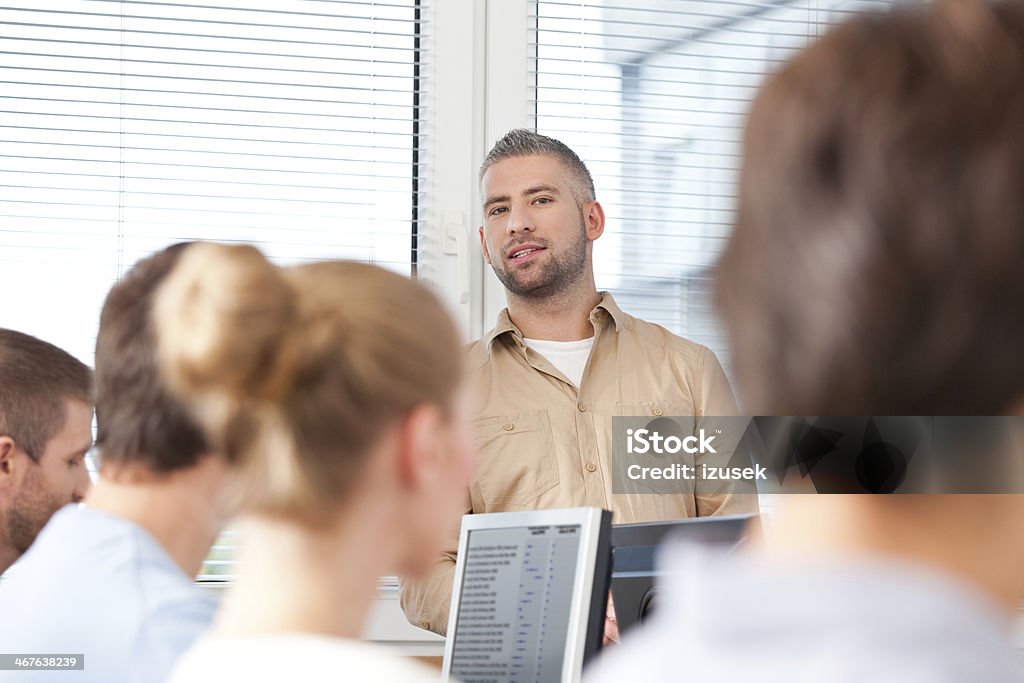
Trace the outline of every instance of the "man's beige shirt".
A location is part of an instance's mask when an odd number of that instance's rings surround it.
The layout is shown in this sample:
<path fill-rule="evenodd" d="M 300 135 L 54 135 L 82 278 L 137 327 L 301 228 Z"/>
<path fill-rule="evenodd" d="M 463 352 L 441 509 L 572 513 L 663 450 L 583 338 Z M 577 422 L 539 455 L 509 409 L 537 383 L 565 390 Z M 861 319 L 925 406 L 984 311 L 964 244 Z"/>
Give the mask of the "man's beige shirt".
<path fill-rule="evenodd" d="M 521 333 L 503 309 L 493 330 L 469 348 L 470 376 L 481 405 L 476 424 L 479 452 L 476 480 L 468 492 L 466 513 L 479 513 L 590 506 L 612 510 L 614 523 L 642 522 L 757 511 L 756 494 L 732 494 L 719 492 L 612 494 L 612 416 L 732 416 L 738 411 L 724 371 L 711 350 L 620 311 L 609 293 L 603 293 L 601 301 L 589 316 L 596 336 L 579 389 L 544 357 L 526 346 Z M 458 527 L 451 529 L 447 548 L 429 578 L 402 582 L 401 603 L 411 623 L 441 634 L 446 631 L 458 538 Z"/>

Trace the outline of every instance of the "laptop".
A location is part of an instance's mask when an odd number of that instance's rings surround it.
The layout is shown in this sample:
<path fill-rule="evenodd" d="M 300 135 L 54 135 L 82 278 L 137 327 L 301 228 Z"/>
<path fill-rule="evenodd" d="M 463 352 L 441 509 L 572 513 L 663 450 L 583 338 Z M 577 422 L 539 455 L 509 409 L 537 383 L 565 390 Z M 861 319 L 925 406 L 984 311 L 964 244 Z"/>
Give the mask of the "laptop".
<path fill-rule="evenodd" d="M 615 525 L 612 529 L 612 570 L 611 589 L 620 635 L 626 633 L 652 616 L 656 610 L 660 589 L 658 585 L 660 574 L 657 561 L 661 544 L 667 540 L 688 542 L 725 551 L 735 550 L 757 529 L 758 515 L 754 514 L 706 517 L 669 521 Z"/>

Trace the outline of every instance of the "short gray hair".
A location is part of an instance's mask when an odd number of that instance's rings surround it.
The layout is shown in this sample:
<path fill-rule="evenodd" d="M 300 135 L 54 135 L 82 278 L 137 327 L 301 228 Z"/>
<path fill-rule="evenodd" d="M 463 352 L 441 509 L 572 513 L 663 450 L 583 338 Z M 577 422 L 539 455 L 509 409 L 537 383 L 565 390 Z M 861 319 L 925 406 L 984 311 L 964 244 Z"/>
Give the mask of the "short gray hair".
<path fill-rule="evenodd" d="M 487 155 L 480 169 L 479 178 L 481 182 L 486 171 L 495 164 L 506 159 L 536 155 L 551 156 L 561 161 L 570 172 L 570 183 L 576 199 L 580 203 L 595 200 L 596 194 L 592 177 L 586 166 L 575 152 L 562 142 L 527 129 L 513 129 L 495 143 Z"/>

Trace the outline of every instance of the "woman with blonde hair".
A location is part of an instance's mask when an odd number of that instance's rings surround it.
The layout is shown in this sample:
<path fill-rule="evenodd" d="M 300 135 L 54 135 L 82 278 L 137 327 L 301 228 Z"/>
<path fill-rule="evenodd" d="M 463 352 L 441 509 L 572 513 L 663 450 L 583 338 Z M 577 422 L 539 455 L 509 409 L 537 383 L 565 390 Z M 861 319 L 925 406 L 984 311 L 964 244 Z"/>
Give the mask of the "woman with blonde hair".
<path fill-rule="evenodd" d="M 211 632 L 181 659 L 174 681 L 271 680 L 436 680 L 436 673 L 359 641 L 381 574 L 422 575 L 437 558 L 443 532 L 456 524 L 462 493 L 471 474 L 472 450 L 459 335 L 439 301 L 423 285 L 380 268 L 352 262 L 326 262 L 289 268 L 274 267 L 254 247 L 199 244 L 191 246 L 158 294 L 154 309 L 161 369 L 173 391 L 186 401 L 223 454 L 237 465 L 237 496 L 243 540 L 237 581 L 227 593 Z"/>

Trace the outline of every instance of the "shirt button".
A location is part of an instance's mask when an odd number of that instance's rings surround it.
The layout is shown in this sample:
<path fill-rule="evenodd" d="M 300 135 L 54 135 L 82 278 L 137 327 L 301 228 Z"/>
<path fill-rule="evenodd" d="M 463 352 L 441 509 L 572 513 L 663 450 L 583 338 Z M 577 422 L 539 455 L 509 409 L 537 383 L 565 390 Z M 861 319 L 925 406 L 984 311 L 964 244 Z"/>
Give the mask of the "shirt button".
<path fill-rule="evenodd" d="M 420 623 L 420 627 L 423 629 L 427 630 L 429 626 L 428 622 L 424 620 L 423 619 Z"/>
<path fill-rule="evenodd" d="M 586 406 L 583 402 L 579 402 L 577 405 L 579 411 L 581 412 L 585 412 L 587 411 L 587 407 Z"/>
<path fill-rule="evenodd" d="M 515 427 L 514 423 L 506 423 L 501 427 L 506 431 L 512 431 Z"/>
<path fill-rule="evenodd" d="M 596 472 L 597 468 L 596 464 L 592 462 L 588 462 L 585 466 L 586 470 L 591 473 Z"/>
<path fill-rule="evenodd" d="M 652 413 L 656 416 L 662 416 L 663 414 L 663 410 L 659 407 L 655 407 L 652 409 Z"/>

